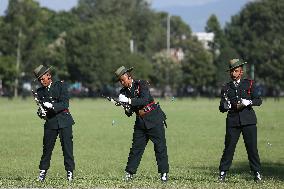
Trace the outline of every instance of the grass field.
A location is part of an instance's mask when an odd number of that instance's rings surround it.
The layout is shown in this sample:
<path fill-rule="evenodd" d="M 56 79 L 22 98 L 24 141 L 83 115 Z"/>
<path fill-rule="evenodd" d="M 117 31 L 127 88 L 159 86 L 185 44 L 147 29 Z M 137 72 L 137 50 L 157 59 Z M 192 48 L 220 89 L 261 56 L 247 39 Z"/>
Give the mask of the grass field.
<path fill-rule="evenodd" d="M 284 99 L 274 103 L 273 99 L 264 100 L 262 107 L 255 107 L 258 118 L 258 145 L 263 171 L 264 182 L 257 184 L 253 182 L 253 178 L 249 171 L 247 156 L 242 138 L 240 138 L 235 154 L 233 164 L 227 177 L 227 182 L 222 184 L 217 181 L 219 160 L 222 154 L 225 130 L 225 114 L 218 113 L 218 100 L 199 99 L 195 100 L 191 99 L 160 100 L 161 105 L 168 117 L 168 126 L 166 130 L 170 169 L 170 181 L 165 184 L 160 183 L 152 143 L 148 144 L 134 181 L 127 183 L 123 181 L 124 172 L 132 137 L 134 118 L 127 118 L 119 107 L 115 107 L 110 103 L 101 99 L 94 100 L 88 99 L 71 99 L 70 104 L 71 112 L 76 122 L 73 128 L 74 140 L 74 152 L 76 164 L 75 179 L 72 183 L 66 182 L 61 147 L 58 139 L 53 153 L 51 165 L 45 183 L 40 183 L 36 181 L 38 174 L 38 166 L 42 150 L 43 121 L 36 116 L 36 105 L 31 98 L 24 101 L 20 100 L 14 100 L 0 99 L 0 188 L 16 187 L 81 188 L 107 187 L 114 188 L 245 188 L 284 188 Z"/>

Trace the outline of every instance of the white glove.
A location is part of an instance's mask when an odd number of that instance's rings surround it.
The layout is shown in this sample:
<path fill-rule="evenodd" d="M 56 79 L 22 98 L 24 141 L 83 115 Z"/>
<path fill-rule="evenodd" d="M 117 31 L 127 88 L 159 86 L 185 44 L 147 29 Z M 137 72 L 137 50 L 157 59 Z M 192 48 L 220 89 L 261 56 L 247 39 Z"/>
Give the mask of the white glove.
<path fill-rule="evenodd" d="M 246 106 L 247 106 L 252 104 L 252 101 L 250 100 L 245 99 L 241 99 L 241 103 Z"/>
<path fill-rule="evenodd" d="M 44 118 L 47 114 L 47 112 L 45 111 L 44 112 L 43 110 L 42 115 Z"/>
<path fill-rule="evenodd" d="M 45 117 L 47 115 L 47 111 L 45 110 L 41 107 L 39 107 L 38 112 L 37 111 L 38 115 Z"/>
<path fill-rule="evenodd" d="M 47 111 L 45 111 L 42 107 L 41 112 L 42 116 L 46 116 L 47 115 Z"/>
<path fill-rule="evenodd" d="M 44 102 L 43 105 L 45 107 L 49 109 L 53 108 L 53 107 L 52 103 L 48 102 Z"/>
<path fill-rule="evenodd" d="M 119 100 L 120 102 L 129 103 L 129 97 L 128 99 L 125 95 L 121 94 L 119 96 Z"/>
<path fill-rule="evenodd" d="M 228 110 L 231 108 L 231 104 L 230 101 L 225 101 L 224 104 L 225 109 L 229 109 Z"/>

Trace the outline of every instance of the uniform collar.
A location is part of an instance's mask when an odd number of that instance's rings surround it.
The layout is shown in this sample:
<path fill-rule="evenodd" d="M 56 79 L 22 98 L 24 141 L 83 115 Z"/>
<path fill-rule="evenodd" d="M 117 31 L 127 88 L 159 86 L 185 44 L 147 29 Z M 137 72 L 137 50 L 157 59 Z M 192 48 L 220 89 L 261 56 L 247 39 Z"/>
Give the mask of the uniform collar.
<path fill-rule="evenodd" d="M 239 85 L 240 81 L 240 79 L 236 81 L 233 81 L 234 85 L 237 87 Z"/>
<path fill-rule="evenodd" d="M 52 82 L 46 87 L 48 91 L 49 91 L 52 84 Z"/>
<path fill-rule="evenodd" d="M 243 81 L 243 79 L 240 79 L 236 81 L 232 80 L 230 83 L 231 88 L 235 89 L 238 88 Z M 237 81 L 237 85 L 236 83 Z"/>
<path fill-rule="evenodd" d="M 131 86 L 128 88 L 127 88 L 130 92 L 134 84 L 134 80 L 132 78 Z"/>

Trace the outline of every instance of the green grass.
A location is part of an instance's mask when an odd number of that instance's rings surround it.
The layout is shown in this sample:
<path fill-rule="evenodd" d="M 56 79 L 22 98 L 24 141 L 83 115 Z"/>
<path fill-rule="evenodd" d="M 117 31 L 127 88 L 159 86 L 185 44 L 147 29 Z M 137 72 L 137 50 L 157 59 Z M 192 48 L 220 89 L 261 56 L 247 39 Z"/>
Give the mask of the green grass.
<path fill-rule="evenodd" d="M 195 100 L 189 99 L 159 100 L 168 117 L 168 126 L 166 130 L 170 169 L 170 181 L 165 184 L 160 183 L 153 148 L 153 144 L 149 142 L 143 157 L 134 181 L 129 183 L 123 182 L 124 170 L 126 164 L 132 137 L 134 118 L 129 118 L 124 115 L 121 109 L 104 100 L 74 99 L 70 101 L 70 110 L 77 124 L 73 127 L 74 141 L 74 152 L 76 164 L 75 179 L 71 184 L 66 181 L 61 148 L 59 139 L 53 152 L 51 165 L 45 183 L 40 183 L 36 181 L 38 174 L 38 166 L 42 150 L 43 121 L 36 116 L 36 106 L 32 98 L 25 101 L 0 99 L 0 188 L 17 187 L 89 188 L 98 187 L 125 188 L 255 188 L 284 188 L 284 152 L 283 148 L 284 130 L 284 98 L 275 103 L 272 98 L 264 101 L 262 106 L 255 108 L 258 118 L 258 147 L 263 169 L 264 182 L 257 184 L 253 182 L 253 178 L 249 171 L 247 156 L 242 138 L 240 138 L 235 154 L 233 164 L 228 175 L 227 180 L 224 184 L 217 182 L 218 167 L 223 148 L 225 129 L 225 115 L 218 112 L 218 100 L 199 99 Z M 111 125 L 114 119 L 115 124 Z"/>

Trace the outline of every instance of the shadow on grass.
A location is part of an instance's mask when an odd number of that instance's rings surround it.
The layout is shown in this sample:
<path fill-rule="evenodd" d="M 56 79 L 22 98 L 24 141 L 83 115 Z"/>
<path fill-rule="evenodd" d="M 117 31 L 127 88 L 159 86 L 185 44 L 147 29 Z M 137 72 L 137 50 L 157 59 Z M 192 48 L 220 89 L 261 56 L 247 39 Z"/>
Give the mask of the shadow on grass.
<path fill-rule="evenodd" d="M 284 164 L 282 163 L 265 162 L 261 162 L 262 167 L 261 170 L 264 180 L 271 179 L 280 181 L 284 181 Z M 246 180 L 251 180 L 252 176 L 250 174 L 250 170 L 249 163 L 247 162 L 233 162 L 232 166 L 229 171 L 229 175 L 239 175 L 245 179 Z M 217 178 L 218 174 L 218 166 L 214 167 L 211 167 L 202 166 L 198 167 L 189 167 L 189 169 L 193 169 L 197 171 L 198 172 L 203 172 L 203 175 L 208 177 L 212 177 L 212 175 Z"/>
<path fill-rule="evenodd" d="M 263 175 L 264 179 L 268 179 L 268 178 L 281 181 L 284 181 L 284 164 L 280 163 L 266 162 L 261 162 L 261 167 L 262 165 L 261 171 Z M 249 164 L 248 162 L 238 162 L 236 163 L 235 163 L 233 168 L 230 169 L 230 173 L 231 172 L 235 174 L 241 174 L 245 172 L 249 172 L 250 171 Z"/>
<path fill-rule="evenodd" d="M 262 162 L 262 168 L 264 176 L 270 177 L 281 181 L 284 181 L 284 164 L 282 163 L 276 163 L 266 162 Z"/>

